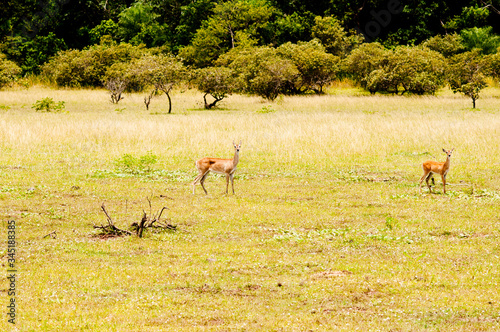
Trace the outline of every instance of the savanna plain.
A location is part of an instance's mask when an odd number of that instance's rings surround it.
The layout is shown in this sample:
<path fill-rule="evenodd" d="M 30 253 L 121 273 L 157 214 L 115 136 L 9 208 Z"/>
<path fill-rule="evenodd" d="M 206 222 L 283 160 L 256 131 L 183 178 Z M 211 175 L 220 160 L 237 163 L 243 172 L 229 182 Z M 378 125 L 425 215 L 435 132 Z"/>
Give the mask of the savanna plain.
<path fill-rule="evenodd" d="M 146 112 L 141 94 L 127 95 L 118 105 L 110 103 L 105 90 L 64 90 L 37 86 L 26 89 L 12 88 L 0 92 L 0 202 L 3 268 L 6 272 L 7 222 L 16 220 L 17 252 L 17 320 L 14 328 L 2 314 L 0 330 L 39 331 L 500 331 L 500 88 L 485 88 L 473 111 L 470 100 L 443 89 L 435 96 L 371 96 L 350 88 L 338 88 L 323 96 L 281 97 L 272 103 L 250 96 L 231 95 L 218 109 L 204 111 L 200 92 L 179 89 L 172 94 L 173 114 L 167 114 L 167 97 L 156 97 Z M 242 142 L 240 160 L 234 181 L 236 194 L 225 194 L 225 178 L 210 174 L 205 183 L 207 196 L 198 185 L 193 196 L 191 184 L 197 173 L 193 162 L 204 156 L 230 158 L 234 155 L 233 141 Z M 143 236 L 106 237 L 92 226 L 107 224 L 102 203 L 118 228 L 125 228 L 166 206 L 161 218 L 175 229 L 147 229 Z M 454 149 L 445 195 L 438 175 L 432 193 L 424 186 L 420 196 L 417 188 L 425 159 L 446 160 L 441 148 Z M 65 112 L 37 112 L 30 106 L 46 96 L 65 103 Z M 3 273 L 2 308 L 6 313 L 8 281 Z"/>

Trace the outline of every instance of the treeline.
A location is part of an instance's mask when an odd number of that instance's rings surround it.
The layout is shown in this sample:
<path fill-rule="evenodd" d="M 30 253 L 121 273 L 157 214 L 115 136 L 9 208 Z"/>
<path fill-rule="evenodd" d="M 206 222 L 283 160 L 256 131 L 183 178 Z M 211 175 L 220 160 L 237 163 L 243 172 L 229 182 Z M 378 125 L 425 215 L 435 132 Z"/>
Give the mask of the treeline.
<path fill-rule="evenodd" d="M 484 48 L 475 47 L 469 50 L 462 37 L 456 34 L 433 37 L 416 46 L 399 46 L 389 49 L 376 42 L 359 44 L 339 28 L 337 37 L 322 41 L 318 37 L 308 42 L 286 43 L 277 47 L 245 45 L 232 48 L 220 56 L 211 64 L 202 68 L 189 66 L 178 56 L 165 53 L 160 49 L 113 42 L 111 37 L 103 38 L 102 43 L 81 51 L 75 50 L 62 51 L 41 67 L 41 75 L 60 86 L 75 87 L 95 87 L 104 86 L 110 91 L 112 101 L 118 103 L 126 91 L 141 91 L 146 93 L 145 102 L 147 108 L 153 96 L 163 92 L 167 94 L 171 106 L 170 92 L 174 85 L 182 82 L 195 87 L 204 93 L 205 107 L 210 108 L 232 93 L 242 93 L 258 95 L 273 101 L 279 94 L 292 95 L 312 93 L 321 94 L 324 87 L 334 80 L 347 77 L 371 93 L 414 94 L 433 94 L 447 83 L 455 92 L 460 92 L 472 99 L 474 107 L 480 91 L 486 86 L 487 76 L 500 81 L 500 49 L 494 53 L 487 54 Z M 332 39 L 336 43 L 327 43 Z"/>
<path fill-rule="evenodd" d="M 108 35 L 117 43 L 125 42 L 135 46 L 160 47 L 165 53 L 180 54 L 187 63 L 202 67 L 212 64 L 222 54 L 235 47 L 244 45 L 277 47 L 288 42 L 295 43 L 309 41 L 322 33 L 315 17 L 336 18 L 344 30 L 370 42 L 378 42 L 388 49 L 400 45 L 416 45 L 434 36 L 461 32 L 475 27 L 489 30 L 491 35 L 500 34 L 500 0 L 458 0 L 454 1 L 406 0 L 320 0 L 316 1 L 302 0 L 287 1 L 275 0 L 112 0 L 3 0 L 0 9 L 0 51 L 21 68 L 23 74 L 31 73 L 38 74 L 40 66 L 59 51 L 71 49 L 81 50 L 100 43 L 101 37 Z"/>
<path fill-rule="evenodd" d="M 285 4 L 273 0 L 189 1 L 148 1 L 104 3 L 105 13 L 81 17 L 85 11 L 98 10 L 102 4 L 82 0 L 77 3 L 62 0 L 44 3 L 47 7 L 31 16 L 33 26 L 24 26 L 24 35 L 13 33 L 22 26 L 20 16 L 23 8 L 38 8 L 29 1 L 7 2 L 6 9 L 19 8 L 18 13 L 1 26 L 4 33 L 0 56 L 0 87 L 27 73 L 39 74 L 60 86 L 79 87 L 105 86 L 110 92 L 112 101 L 118 103 L 126 91 L 145 91 L 145 104 L 148 108 L 152 98 L 159 93 L 165 93 L 171 102 L 170 91 L 175 84 L 182 82 L 195 86 L 204 93 L 205 107 L 210 108 L 231 93 L 255 94 L 271 100 L 282 94 L 323 93 L 323 88 L 333 80 L 348 77 L 372 93 L 415 94 L 432 94 L 445 84 L 471 98 L 474 104 L 489 75 L 498 81 L 500 70 L 500 40 L 491 17 L 499 18 L 494 2 L 464 2 L 463 7 L 451 9 L 443 2 L 363 1 L 350 3 L 333 1 L 317 2 L 298 1 Z M 84 4 L 88 5 L 73 17 L 74 24 L 85 24 L 73 38 L 62 38 L 60 29 L 75 9 Z M 409 27 L 399 20 L 410 12 L 417 15 L 424 5 L 443 11 L 437 16 L 433 10 L 415 26 Z M 430 17 L 441 17 L 438 27 Z M 371 16 L 364 15 L 366 8 L 370 9 Z M 88 20 L 92 17 L 97 21 L 91 24 Z"/>

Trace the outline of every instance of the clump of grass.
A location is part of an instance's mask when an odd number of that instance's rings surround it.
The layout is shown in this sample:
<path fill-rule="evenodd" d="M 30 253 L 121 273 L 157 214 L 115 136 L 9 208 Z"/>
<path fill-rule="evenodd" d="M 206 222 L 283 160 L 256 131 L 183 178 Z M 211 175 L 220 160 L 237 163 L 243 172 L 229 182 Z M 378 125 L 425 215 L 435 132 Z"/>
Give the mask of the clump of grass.
<path fill-rule="evenodd" d="M 138 157 L 130 154 L 125 154 L 120 157 L 116 159 L 114 163 L 118 170 L 127 173 L 137 175 L 147 174 L 152 172 L 154 166 L 158 160 L 158 156 L 154 155 L 150 150 L 146 154 Z"/>
<path fill-rule="evenodd" d="M 65 109 L 65 102 L 63 101 L 56 102 L 52 99 L 54 98 L 47 97 L 40 100 L 37 100 L 32 106 L 36 111 L 47 112 L 63 112 Z"/>
<path fill-rule="evenodd" d="M 256 111 L 258 113 L 272 113 L 277 111 L 270 105 L 267 106 L 263 106 L 261 109 Z"/>

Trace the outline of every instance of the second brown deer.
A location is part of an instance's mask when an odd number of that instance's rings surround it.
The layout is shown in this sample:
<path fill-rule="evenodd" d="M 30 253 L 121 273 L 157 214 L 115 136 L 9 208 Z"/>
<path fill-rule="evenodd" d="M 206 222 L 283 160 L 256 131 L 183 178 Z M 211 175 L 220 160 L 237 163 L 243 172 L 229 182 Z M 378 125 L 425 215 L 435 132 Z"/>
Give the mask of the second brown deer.
<path fill-rule="evenodd" d="M 421 195 L 421 190 L 422 182 L 425 180 L 430 192 L 432 193 L 431 187 L 429 184 L 429 180 L 434 173 L 441 175 L 442 180 L 443 184 L 443 190 L 446 194 L 446 177 L 448 172 L 450 168 L 451 156 L 454 148 L 450 150 L 441 149 L 447 156 L 446 162 L 438 162 L 430 160 L 424 162 L 422 165 L 424 173 L 420 180 L 419 185 L 419 192 Z"/>

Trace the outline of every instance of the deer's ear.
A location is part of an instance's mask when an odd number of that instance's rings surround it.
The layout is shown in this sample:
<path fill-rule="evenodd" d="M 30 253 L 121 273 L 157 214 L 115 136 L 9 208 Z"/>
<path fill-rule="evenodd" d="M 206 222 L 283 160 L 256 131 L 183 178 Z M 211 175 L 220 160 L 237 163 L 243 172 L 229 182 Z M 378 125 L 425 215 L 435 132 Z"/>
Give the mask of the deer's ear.
<path fill-rule="evenodd" d="M 443 147 L 442 150 L 442 151 L 446 153 L 446 151 Z"/>

